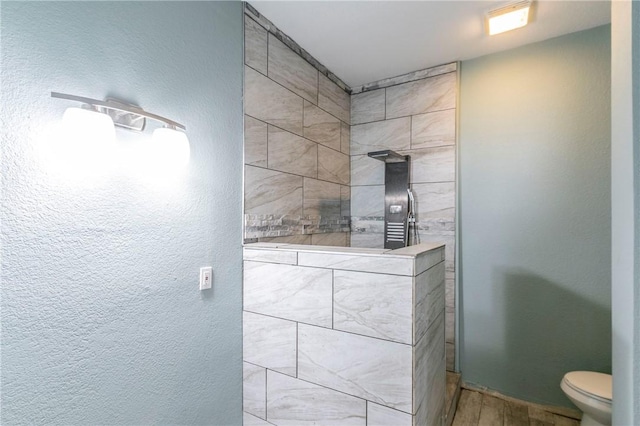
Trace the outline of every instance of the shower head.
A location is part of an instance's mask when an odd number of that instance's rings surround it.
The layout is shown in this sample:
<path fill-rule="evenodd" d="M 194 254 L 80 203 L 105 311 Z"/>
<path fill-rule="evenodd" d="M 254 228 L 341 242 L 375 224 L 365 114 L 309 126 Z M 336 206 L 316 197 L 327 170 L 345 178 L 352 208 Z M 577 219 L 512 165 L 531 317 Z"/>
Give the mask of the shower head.
<path fill-rule="evenodd" d="M 368 155 L 369 157 L 380 160 L 386 163 L 395 163 L 404 162 L 408 161 L 409 156 L 405 156 L 397 153 L 391 150 L 384 150 L 382 151 L 369 152 Z"/>

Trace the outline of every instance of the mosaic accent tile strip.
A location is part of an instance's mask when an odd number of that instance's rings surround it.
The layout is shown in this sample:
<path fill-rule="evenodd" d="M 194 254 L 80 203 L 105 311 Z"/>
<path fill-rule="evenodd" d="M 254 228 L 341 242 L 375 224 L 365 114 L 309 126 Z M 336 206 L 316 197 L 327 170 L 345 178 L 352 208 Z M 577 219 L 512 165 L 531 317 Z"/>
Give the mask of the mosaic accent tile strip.
<path fill-rule="evenodd" d="M 333 215 L 325 216 L 304 215 L 296 216 L 298 215 L 252 214 L 245 214 L 244 219 L 245 239 L 277 237 L 311 234 L 346 232 L 351 232 L 350 219 L 348 216 Z"/>

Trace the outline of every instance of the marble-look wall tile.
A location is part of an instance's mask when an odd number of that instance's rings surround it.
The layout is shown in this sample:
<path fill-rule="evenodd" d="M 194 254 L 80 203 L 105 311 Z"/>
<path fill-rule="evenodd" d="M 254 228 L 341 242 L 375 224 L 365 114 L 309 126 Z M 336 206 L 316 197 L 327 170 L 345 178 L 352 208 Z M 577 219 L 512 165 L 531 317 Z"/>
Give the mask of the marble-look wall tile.
<path fill-rule="evenodd" d="M 449 219 L 453 220 L 455 217 L 455 182 L 443 182 L 441 183 L 436 183 L 416 184 L 410 185 L 416 200 L 417 215 L 419 215 L 419 220 L 423 220 L 428 218 L 441 219 Z"/>
<path fill-rule="evenodd" d="M 244 310 L 291 320 L 328 327 L 332 326 L 332 271 L 323 269 L 287 265 L 245 261 L 244 266 L 243 291 Z M 288 277 L 284 281 L 281 277 Z"/>
<path fill-rule="evenodd" d="M 271 169 L 315 178 L 317 175 L 317 149 L 318 145 L 294 134 L 273 126 L 269 126 L 268 131 L 268 167 Z"/>
<path fill-rule="evenodd" d="M 283 243 L 305 245 L 311 245 L 311 235 L 304 235 L 300 234 L 298 235 L 274 237 L 261 238 L 258 240 L 266 242 Z"/>
<path fill-rule="evenodd" d="M 284 373 L 296 377 L 296 360 L 297 356 L 296 341 L 297 326 L 295 322 L 247 312 L 243 312 L 243 360 L 256 365 Z"/>
<path fill-rule="evenodd" d="M 303 135 L 303 99 L 270 79 L 249 67 L 245 67 L 245 79 L 244 106 L 246 114 L 265 122 L 282 128 L 299 135 Z"/>
<path fill-rule="evenodd" d="M 446 345 L 446 370 L 449 371 L 454 371 L 455 367 L 455 345 L 456 344 L 447 342 Z"/>
<path fill-rule="evenodd" d="M 450 73 L 428 78 L 391 87 L 386 88 L 386 118 L 389 119 L 398 117 L 402 117 L 455 108 L 456 98 L 456 73 Z"/>
<path fill-rule="evenodd" d="M 372 217 L 365 217 L 353 216 L 351 219 L 351 226 L 352 232 L 364 232 L 377 233 L 381 234 L 384 233 L 384 217 L 380 216 Z"/>
<path fill-rule="evenodd" d="M 340 188 L 341 210 L 341 216 L 346 217 L 351 217 L 351 187 L 342 185 Z"/>
<path fill-rule="evenodd" d="M 248 413 L 244 412 L 243 415 L 243 426 L 271 426 L 272 424 L 265 421 Z"/>
<path fill-rule="evenodd" d="M 448 309 L 446 309 L 445 314 L 445 341 L 451 343 L 455 343 L 455 311 Z"/>
<path fill-rule="evenodd" d="M 450 236 L 455 236 L 455 220 L 452 218 L 430 218 L 426 218 L 418 219 L 418 228 L 420 232 L 429 233 L 433 235 Z"/>
<path fill-rule="evenodd" d="M 341 121 L 341 146 L 340 151 L 348 155 L 350 154 L 351 134 L 351 126 Z"/>
<path fill-rule="evenodd" d="M 384 197 L 385 189 L 384 185 L 376 185 L 374 186 L 353 186 L 351 189 L 351 212 L 352 216 L 384 216 Z"/>
<path fill-rule="evenodd" d="M 319 145 L 318 148 L 318 179 L 326 180 L 332 182 L 348 185 L 350 182 L 350 157 L 347 155 L 329 148 Z"/>
<path fill-rule="evenodd" d="M 412 415 L 371 402 L 367 402 L 367 426 L 412 426 Z"/>
<path fill-rule="evenodd" d="M 416 277 L 415 278 L 415 298 L 414 317 L 415 325 L 414 330 L 413 343 L 417 342 L 426 334 L 428 329 L 433 325 L 437 318 L 443 314 L 445 301 L 444 290 L 444 275 L 445 271 L 444 262 L 441 262 Z"/>
<path fill-rule="evenodd" d="M 341 207 L 341 202 L 340 185 L 333 183 L 306 178 L 304 180 L 304 208 L 303 210 L 305 215 L 321 216 L 340 215 Z"/>
<path fill-rule="evenodd" d="M 415 372 L 413 401 L 415 401 L 414 411 L 416 415 L 414 419 L 414 425 L 442 425 L 444 413 L 446 377 L 446 372 L 444 367 L 445 353 L 443 315 L 442 311 L 427 332 L 415 346 L 413 355 Z"/>
<path fill-rule="evenodd" d="M 353 125 L 376 121 L 380 121 L 385 119 L 385 89 L 380 89 L 361 93 L 351 96 L 351 124 Z"/>
<path fill-rule="evenodd" d="M 451 182 L 455 181 L 455 146 L 448 146 L 446 147 L 432 148 L 406 152 L 411 155 L 411 165 L 410 180 L 412 184 L 420 183 L 441 182 Z"/>
<path fill-rule="evenodd" d="M 412 277 L 402 277 L 391 275 L 344 271 L 334 271 L 334 329 L 346 331 L 354 333 L 408 344 L 412 344 L 412 335 L 413 281 Z"/>
<path fill-rule="evenodd" d="M 456 109 L 440 111 L 417 115 L 412 117 L 411 140 L 411 149 L 417 149 L 435 147 L 455 144 L 456 118 Z"/>
<path fill-rule="evenodd" d="M 245 64 L 266 75 L 267 73 L 267 32 L 265 29 L 250 18 L 245 15 Z"/>
<path fill-rule="evenodd" d="M 335 116 L 345 123 L 350 124 L 350 96 L 338 86 L 324 75 L 320 74 L 319 79 L 318 106 L 328 112 Z"/>
<path fill-rule="evenodd" d="M 251 165 L 263 167 L 267 167 L 267 124 L 253 118 L 249 116 L 245 115 L 244 128 L 244 163 Z"/>
<path fill-rule="evenodd" d="M 397 151 L 409 149 L 410 143 L 411 117 L 398 118 L 400 119 L 382 121 L 352 126 L 351 133 L 351 155 L 367 154 L 369 152 L 389 149 Z"/>
<path fill-rule="evenodd" d="M 266 419 L 266 369 L 243 361 L 243 411 L 249 413 L 262 419 Z"/>
<path fill-rule="evenodd" d="M 268 420 L 274 424 L 286 426 L 316 425 L 320 424 L 325 425 L 366 426 L 366 404 L 365 400 L 280 374 L 269 370 L 267 395 L 268 411 Z"/>
<path fill-rule="evenodd" d="M 340 151 L 341 147 L 341 127 L 342 123 L 335 117 L 309 102 L 305 100 L 304 105 L 304 137 L 327 146 L 335 150 Z"/>
<path fill-rule="evenodd" d="M 302 215 L 303 199 L 303 178 L 301 177 L 270 170 L 249 166 L 245 166 L 245 213 L 250 214 L 263 214 Z"/>
<path fill-rule="evenodd" d="M 443 235 L 431 234 L 427 232 L 419 231 L 419 234 L 421 242 L 437 242 L 445 244 L 445 279 L 454 279 L 455 267 L 455 235 Z"/>
<path fill-rule="evenodd" d="M 271 34 L 269 34 L 268 63 L 268 76 L 300 96 L 315 104 L 318 102 L 318 71 L 310 64 Z"/>
<path fill-rule="evenodd" d="M 413 259 L 408 257 L 398 257 L 382 255 L 377 256 L 355 255 L 349 255 L 341 253 L 330 253 L 298 252 L 298 264 L 301 265 L 322 268 L 330 268 L 340 270 L 381 273 L 387 273 L 391 271 L 398 275 L 412 276 L 413 272 Z"/>
<path fill-rule="evenodd" d="M 455 308 L 455 280 L 446 278 L 445 283 L 445 306 L 454 310 Z"/>
<path fill-rule="evenodd" d="M 380 233 L 359 233 L 351 232 L 351 239 L 350 243 L 351 247 L 366 248 L 384 248 L 384 235 Z"/>
<path fill-rule="evenodd" d="M 421 274 L 439 263 L 443 262 L 445 259 L 445 246 L 441 246 L 439 249 L 435 249 L 425 253 L 418 255 L 415 262 L 415 272 L 416 276 Z"/>
<path fill-rule="evenodd" d="M 243 260 L 248 261 L 252 261 L 287 264 L 295 265 L 297 262 L 297 251 L 272 250 L 259 248 L 253 248 L 243 247 Z"/>
<path fill-rule="evenodd" d="M 349 234 L 345 232 L 341 233 L 328 233 L 312 234 L 312 245 L 329 246 L 337 246 L 344 247 L 348 246 L 348 238 Z"/>
<path fill-rule="evenodd" d="M 412 413 L 412 346 L 316 327 L 300 324 L 298 334 L 298 374 L 299 378 L 397 409 L 408 413 Z"/>
<path fill-rule="evenodd" d="M 351 158 L 351 186 L 372 185 L 384 185 L 385 181 L 385 163 L 379 160 L 371 158 L 366 155 L 353 155 Z"/>

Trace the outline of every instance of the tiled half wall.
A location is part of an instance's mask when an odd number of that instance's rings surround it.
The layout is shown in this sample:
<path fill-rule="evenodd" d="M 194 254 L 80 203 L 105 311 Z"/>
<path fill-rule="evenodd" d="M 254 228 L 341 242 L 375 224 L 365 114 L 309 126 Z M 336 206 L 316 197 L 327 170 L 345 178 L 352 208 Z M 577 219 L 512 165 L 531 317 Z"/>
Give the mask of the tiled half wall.
<path fill-rule="evenodd" d="M 367 157 L 368 152 L 389 149 L 411 156 L 410 184 L 416 198 L 419 235 L 422 242 L 446 242 L 446 318 L 447 368 L 452 370 L 454 366 L 455 288 L 455 231 L 456 169 L 456 119 L 458 76 L 456 62 L 389 80 L 364 86 L 361 92 L 351 96 L 351 245 L 355 247 L 383 247 L 384 217 L 384 163 Z"/>
<path fill-rule="evenodd" d="M 382 249 L 334 248 L 268 243 L 246 244 L 244 252 L 243 303 L 243 399 L 244 425 L 353 425 L 442 426 L 444 413 L 445 385 L 444 298 L 445 251 L 441 244 L 425 244 L 391 251 Z"/>
<path fill-rule="evenodd" d="M 299 54 L 286 45 L 281 39 L 288 40 L 271 24 L 248 7 L 245 16 L 245 82 L 244 105 L 245 116 L 244 161 L 244 235 L 245 241 L 270 241 L 343 246 L 349 245 L 350 191 L 350 97 L 348 93 Z"/>

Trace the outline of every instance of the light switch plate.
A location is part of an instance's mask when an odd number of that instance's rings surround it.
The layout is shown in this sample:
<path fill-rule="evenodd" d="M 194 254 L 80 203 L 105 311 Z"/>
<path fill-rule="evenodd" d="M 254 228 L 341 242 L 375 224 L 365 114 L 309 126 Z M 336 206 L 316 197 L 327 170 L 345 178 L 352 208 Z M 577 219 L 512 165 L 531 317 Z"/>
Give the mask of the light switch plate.
<path fill-rule="evenodd" d="M 212 267 L 201 267 L 200 269 L 199 286 L 200 290 L 210 289 L 212 286 L 212 282 L 213 276 Z"/>

